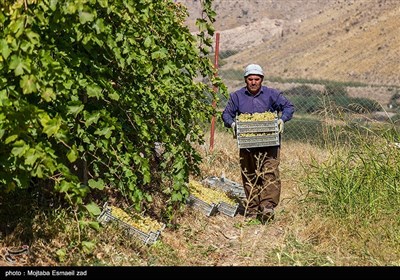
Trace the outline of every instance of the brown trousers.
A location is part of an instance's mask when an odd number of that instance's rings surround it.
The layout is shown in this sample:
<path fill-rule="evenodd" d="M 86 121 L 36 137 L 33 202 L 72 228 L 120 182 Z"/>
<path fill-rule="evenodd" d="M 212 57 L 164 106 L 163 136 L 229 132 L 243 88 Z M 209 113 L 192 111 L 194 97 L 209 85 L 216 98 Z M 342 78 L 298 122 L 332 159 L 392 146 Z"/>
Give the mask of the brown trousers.
<path fill-rule="evenodd" d="M 240 149 L 240 162 L 242 173 L 242 180 L 247 200 L 245 207 L 246 207 L 246 213 L 250 215 L 260 213 L 265 208 L 274 208 L 279 204 L 281 189 L 281 182 L 279 174 L 280 154 L 280 146 L 274 146 L 272 147 L 266 147 L 246 149 Z"/>

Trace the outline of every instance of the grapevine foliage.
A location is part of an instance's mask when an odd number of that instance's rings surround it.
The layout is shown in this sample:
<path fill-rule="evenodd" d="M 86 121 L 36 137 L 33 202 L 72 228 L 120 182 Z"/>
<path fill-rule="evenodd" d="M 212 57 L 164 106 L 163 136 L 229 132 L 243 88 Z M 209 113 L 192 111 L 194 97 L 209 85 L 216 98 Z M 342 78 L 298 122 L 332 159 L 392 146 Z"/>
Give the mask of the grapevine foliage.
<path fill-rule="evenodd" d="M 139 209 L 144 201 L 151 201 L 152 197 L 146 186 L 151 185 L 154 175 L 150 166 L 155 143 L 162 143 L 163 151 L 157 171 L 166 183 L 158 186 L 160 192 L 168 194 L 169 204 L 183 202 L 188 195 L 186 185 L 190 172 L 197 170 L 201 158 L 192 146 L 194 142 L 203 143 L 204 133 L 200 124 L 208 122 L 214 112 L 209 97 L 216 98 L 213 85 L 225 90 L 208 57 L 214 31 L 212 25 L 215 14 L 211 8 L 211 0 L 202 0 L 205 17 L 198 20 L 199 32 L 194 36 L 184 24 L 187 14 L 186 7 L 169 0 L 7 0 L 0 7 L 0 189 L 7 192 L 27 188 L 33 178 L 51 181 L 51 191 L 63 193 L 68 201 L 78 205 L 89 202 L 93 193 L 106 192 L 106 188 L 112 188 L 123 194 Z M 200 82 L 199 76 L 210 83 Z"/>

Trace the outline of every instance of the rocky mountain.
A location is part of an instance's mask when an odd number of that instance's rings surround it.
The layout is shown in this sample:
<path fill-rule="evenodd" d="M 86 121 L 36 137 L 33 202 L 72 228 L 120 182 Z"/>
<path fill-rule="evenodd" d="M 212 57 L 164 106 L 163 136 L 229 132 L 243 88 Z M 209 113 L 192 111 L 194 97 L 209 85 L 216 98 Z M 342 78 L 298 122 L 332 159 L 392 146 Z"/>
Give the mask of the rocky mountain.
<path fill-rule="evenodd" d="M 216 32 L 220 33 L 220 52 L 229 52 L 233 54 L 225 59 L 221 69 L 236 69 L 241 71 L 246 63 L 255 62 L 263 65 L 269 75 L 276 77 L 332 80 L 346 82 L 359 82 L 371 85 L 382 85 L 400 87 L 400 1 L 395 0 L 248 0 L 214 0 L 213 7 L 217 14 L 215 24 Z M 201 16 L 201 3 L 197 0 L 180 0 L 188 8 L 189 16 L 187 24 L 192 31 L 196 30 L 195 19 Z"/>

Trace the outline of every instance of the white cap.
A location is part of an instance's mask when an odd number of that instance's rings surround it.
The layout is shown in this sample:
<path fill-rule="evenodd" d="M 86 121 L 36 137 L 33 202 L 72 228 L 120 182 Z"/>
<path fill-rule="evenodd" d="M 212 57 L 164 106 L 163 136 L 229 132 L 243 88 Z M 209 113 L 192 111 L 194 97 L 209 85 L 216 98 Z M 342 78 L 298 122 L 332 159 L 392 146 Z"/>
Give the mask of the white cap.
<path fill-rule="evenodd" d="M 244 77 L 246 77 L 250 75 L 259 75 L 264 77 L 264 74 L 262 69 L 260 65 L 256 64 L 249 64 L 246 68 L 244 73 Z"/>

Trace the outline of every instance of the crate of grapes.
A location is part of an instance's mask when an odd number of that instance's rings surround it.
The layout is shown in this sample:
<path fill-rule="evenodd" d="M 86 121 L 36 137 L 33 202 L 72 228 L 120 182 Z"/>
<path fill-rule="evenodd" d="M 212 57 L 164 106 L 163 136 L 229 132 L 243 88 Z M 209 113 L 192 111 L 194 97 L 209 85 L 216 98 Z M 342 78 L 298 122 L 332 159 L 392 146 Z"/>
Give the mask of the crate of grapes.
<path fill-rule="evenodd" d="M 245 197 L 245 193 L 244 189 L 242 185 L 238 183 L 228 179 L 224 177 L 210 176 L 204 179 L 203 178 L 204 185 L 205 184 L 213 188 L 218 188 L 237 197 L 241 199 Z"/>
<path fill-rule="evenodd" d="M 165 224 L 162 224 L 150 219 L 150 218 L 137 215 L 132 216 L 127 213 L 123 210 L 117 207 L 109 206 L 105 203 L 101 212 L 97 219 L 102 224 L 109 222 L 115 222 L 122 228 L 126 231 L 126 233 L 137 238 L 147 245 L 151 245 L 158 240 L 162 231 L 165 227 Z"/>
<path fill-rule="evenodd" d="M 201 182 L 195 181 L 189 181 L 189 190 L 191 194 L 189 198 L 194 201 L 194 204 L 209 216 L 218 212 L 225 214 L 232 217 L 236 215 L 239 205 L 236 201 L 228 196 L 225 191 L 217 188 L 208 187 Z"/>
<path fill-rule="evenodd" d="M 187 204 L 190 206 L 194 207 L 202 212 L 207 216 L 211 216 L 217 213 L 218 209 L 217 208 L 217 204 L 213 203 L 208 203 L 200 199 L 193 195 L 190 195 L 187 201 Z"/>
<path fill-rule="evenodd" d="M 239 203 L 231 204 L 232 203 L 227 203 L 223 201 L 222 201 L 218 203 L 217 207 L 218 211 L 228 216 L 233 217 L 238 213 L 239 207 Z"/>
<path fill-rule="evenodd" d="M 278 146 L 280 142 L 277 113 L 266 112 L 265 113 L 243 114 L 236 117 L 236 127 L 238 148 L 251 148 L 273 146 Z"/>

